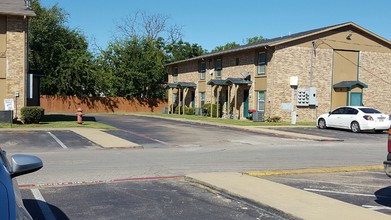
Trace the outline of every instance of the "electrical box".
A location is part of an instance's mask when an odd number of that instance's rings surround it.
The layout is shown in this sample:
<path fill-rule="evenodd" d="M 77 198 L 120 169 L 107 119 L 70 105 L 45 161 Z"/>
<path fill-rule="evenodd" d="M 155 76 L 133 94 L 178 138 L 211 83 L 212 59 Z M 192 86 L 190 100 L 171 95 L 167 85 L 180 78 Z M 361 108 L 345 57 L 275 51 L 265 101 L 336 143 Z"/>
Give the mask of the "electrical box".
<path fill-rule="evenodd" d="M 313 106 L 317 106 L 318 105 L 317 101 L 316 92 L 316 87 L 310 87 L 309 90 L 309 105 Z"/>
<path fill-rule="evenodd" d="M 299 107 L 305 106 L 309 106 L 309 99 L 310 95 L 309 94 L 309 90 L 306 88 L 298 88 L 297 91 L 297 100 L 296 105 Z"/>

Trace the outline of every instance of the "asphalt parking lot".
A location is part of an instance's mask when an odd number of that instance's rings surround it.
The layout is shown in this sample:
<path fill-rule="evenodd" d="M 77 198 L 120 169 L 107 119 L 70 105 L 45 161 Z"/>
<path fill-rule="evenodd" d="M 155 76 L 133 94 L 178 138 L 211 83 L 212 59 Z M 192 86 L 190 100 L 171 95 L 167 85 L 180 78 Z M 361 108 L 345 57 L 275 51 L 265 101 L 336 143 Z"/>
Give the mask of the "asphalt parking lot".
<path fill-rule="evenodd" d="M 349 172 L 323 173 L 317 174 L 283 175 L 279 175 L 260 177 L 268 180 L 311 192 L 319 194 L 352 204 L 391 215 L 391 179 L 381 170 L 375 170 L 371 171 Z"/>
<path fill-rule="evenodd" d="M 182 178 L 169 178 L 171 179 L 126 181 L 94 184 L 90 185 L 80 185 L 26 189 L 22 189 L 22 195 L 24 199 L 24 204 L 34 219 L 108 219 L 220 219 L 293 219 L 293 218 L 270 208 L 259 206 L 215 192 L 186 181 Z"/>
<path fill-rule="evenodd" d="M 268 127 L 268 129 L 278 130 L 296 133 L 315 135 L 323 137 L 328 137 L 346 141 L 360 141 L 364 140 L 367 141 L 383 139 L 386 140 L 388 136 L 387 132 L 380 133 L 380 134 L 370 131 L 366 131 L 359 133 L 354 133 L 349 130 L 329 128 L 325 129 L 320 129 L 316 127 L 312 126 L 314 127 Z"/>
<path fill-rule="evenodd" d="M 16 149 L 21 152 L 42 151 L 53 151 L 60 150 L 79 149 L 98 148 L 98 146 L 87 139 L 71 131 L 65 130 L 13 130 L 11 131 L 8 130 L 0 132 L 0 145 L 3 150 Z"/>

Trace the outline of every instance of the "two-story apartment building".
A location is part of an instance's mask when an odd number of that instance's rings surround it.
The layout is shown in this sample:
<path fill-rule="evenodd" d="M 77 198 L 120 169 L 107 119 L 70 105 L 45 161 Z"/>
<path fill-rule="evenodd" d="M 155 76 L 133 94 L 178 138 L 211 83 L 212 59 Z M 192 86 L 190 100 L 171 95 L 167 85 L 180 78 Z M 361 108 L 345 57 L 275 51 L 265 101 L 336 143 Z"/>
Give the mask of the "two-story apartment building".
<path fill-rule="evenodd" d="M 168 64 L 168 99 L 170 111 L 174 106 L 183 104 L 191 107 L 200 108 L 204 103 L 220 104 L 224 115 L 232 115 L 236 118 L 241 119 L 247 117 L 249 109 L 257 111 L 258 118 L 265 118 L 278 116 L 287 121 L 297 117 L 297 121 L 313 121 L 319 115 L 339 106 L 348 105 L 362 105 L 371 106 L 387 113 L 391 113 L 391 42 L 351 22 L 340 24 L 267 40 L 262 42 L 192 58 Z"/>
<path fill-rule="evenodd" d="M 19 0 L 1 0 L 0 3 L 0 111 L 5 109 L 4 99 L 14 100 L 15 112 L 18 116 L 20 113 L 19 109 L 25 106 L 27 101 L 27 83 L 28 61 L 28 48 L 27 44 L 28 40 L 28 22 L 30 17 L 35 16 L 35 13 L 29 8 L 29 1 Z"/>

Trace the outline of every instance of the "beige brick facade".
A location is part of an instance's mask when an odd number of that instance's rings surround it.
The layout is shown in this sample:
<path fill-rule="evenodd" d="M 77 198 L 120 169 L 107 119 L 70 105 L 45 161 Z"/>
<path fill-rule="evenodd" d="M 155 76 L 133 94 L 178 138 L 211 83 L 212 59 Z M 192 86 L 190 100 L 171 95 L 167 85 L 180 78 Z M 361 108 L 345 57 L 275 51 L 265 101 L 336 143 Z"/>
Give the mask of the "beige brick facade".
<path fill-rule="evenodd" d="M 14 116 L 20 117 L 20 109 L 26 105 L 26 82 L 27 60 L 27 26 L 28 19 L 23 16 L 2 16 L 2 19 L 6 19 L 6 27 L 5 38 L 6 50 L 2 57 L 5 58 L 5 65 L 0 66 L 4 69 L 5 73 L 5 78 L 0 79 L 6 87 L 1 90 L 1 99 L 0 110 L 4 110 L 4 99 L 14 99 L 15 108 Z M 16 97 L 16 93 L 18 93 L 20 97 Z"/>
<path fill-rule="evenodd" d="M 243 94 L 245 90 L 249 90 L 249 96 L 248 109 L 257 109 L 258 101 L 258 91 L 265 91 L 265 107 L 264 112 L 265 118 L 279 116 L 285 121 L 291 121 L 292 90 L 294 95 L 293 101 L 294 105 L 293 110 L 297 115 L 297 121 L 314 121 L 319 115 L 329 111 L 336 105 L 350 105 L 350 92 L 362 92 L 362 104 L 376 108 L 387 114 L 391 114 L 391 52 L 391 43 L 353 23 L 348 23 L 340 25 L 333 26 L 300 35 L 300 34 L 264 43 L 260 43 L 258 47 L 246 47 L 205 55 L 167 65 L 171 69 L 178 66 L 178 82 L 192 82 L 198 85 L 196 89 L 190 89 L 196 94 L 195 107 L 200 109 L 199 92 L 205 91 L 206 103 L 216 103 L 217 92 L 212 93 L 212 87 L 206 83 L 216 78 L 216 71 L 209 75 L 209 70 L 215 67 L 215 60 L 222 59 L 222 70 L 221 79 L 234 78 L 243 78 L 246 72 L 250 74 L 252 83 L 248 85 L 219 86 L 222 92 L 220 99 L 223 105 L 227 105 L 225 90 L 231 89 L 230 103 L 234 103 L 236 95 L 239 118 L 243 119 L 244 112 Z M 297 89 L 308 89 L 315 86 L 317 105 L 301 106 L 296 106 L 297 92 L 290 87 L 290 79 L 293 75 L 299 78 Z M 369 88 L 361 88 L 357 87 L 338 90 L 332 87 L 342 81 L 357 81 L 366 84 Z M 257 74 L 258 56 L 259 52 L 267 52 L 266 73 L 263 77 Z M 201 61 L 206 61 L 206 69 L 205 80 L 201 80 L 198 66 Z M 175 88 L 169 94 L 169 103 L 172 103 Z M 188 107 L 192 97 L 187 94 L 185 103 Z M 173 83 L 172 71 L 169 71 L 169 83 Z"/>

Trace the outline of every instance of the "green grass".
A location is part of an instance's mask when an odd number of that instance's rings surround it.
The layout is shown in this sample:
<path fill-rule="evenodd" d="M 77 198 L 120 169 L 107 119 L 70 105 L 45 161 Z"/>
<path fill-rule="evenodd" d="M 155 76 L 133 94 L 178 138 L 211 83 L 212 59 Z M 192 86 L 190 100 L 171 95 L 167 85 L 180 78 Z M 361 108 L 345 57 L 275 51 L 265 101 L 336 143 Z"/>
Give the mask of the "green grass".
<path fill-rule="evenodd" d="M 255 122 L 248 120 L 235 120 L 231 119 L 213 118 L 208 117 L 204 116 L 186 115 L 171 114 L 151 113 L 141 113 L 139 114 L 148 115 L 152 115 L 161 117 L 172 118 L 184 119 L 191 120 L 209 122 L 223 124 L 235 125 L 240 126 L 316 126 L 316 122 L 298 122 L 294 125 L 291 124 L 291 122 Z"/>
<path fill-rule="evenodd" d="M 102 123 L 96 122 L 95 117 L 83 117 L 83 124 L 81 125 L 76 122 L 76 116 L 65 115 L 59 114 L 54 114 L 52 115 L 45 115 L 39 124 L 29 124 L 15 123 L 11 125 L 12 124 L 0 124 L 0 128 L 8 128 L 6 129 L 13 128 L 64 128 L 77 127 L 103 129 L 107 129 L 112 130 L 117 128 Z"/>

